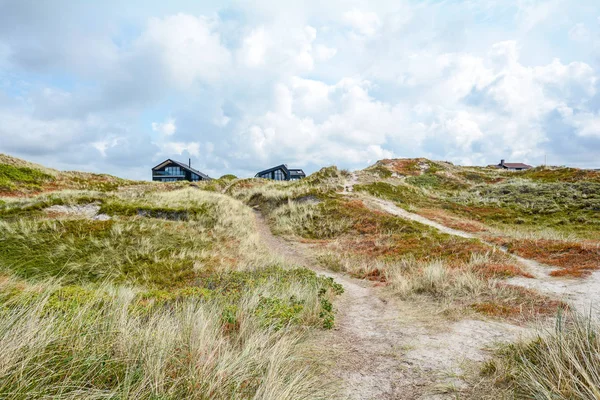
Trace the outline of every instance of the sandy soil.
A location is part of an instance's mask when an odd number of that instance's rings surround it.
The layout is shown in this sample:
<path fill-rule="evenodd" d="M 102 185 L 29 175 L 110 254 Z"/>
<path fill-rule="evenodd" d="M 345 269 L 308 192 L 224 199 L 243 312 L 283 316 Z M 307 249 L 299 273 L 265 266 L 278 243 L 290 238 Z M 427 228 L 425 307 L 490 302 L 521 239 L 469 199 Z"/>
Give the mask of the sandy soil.
<path fill-rule="evenodd" d="M 336 328 L 318 336 L 314 349 L 331 361 L 329 381 L 340 382 L 341 399 L 453 399 L 467 384 L 460 378 L 466 364 L 483 361 L 488 355 L 486 348 L 495 342 L 515 340 L 523 329 L 507 324 L 476 320 L 465 320 L 453 323 L 436 313 L 435 305 L 406 302 L 391 298 L 380 288 L 376 287 L 370 282 L 323 270 L 318 266 L 310 246 L 296 242 L 292 243 L 273 235 L 261 215 L 257 213 L 256 218 L 258 232 L 270 251 L 291 263 L 312 269 L 320 274 L 331 277 L 344 286 L 345 291 L 337 303 Z"/>
<path fill-rule="evenodd" d="M 420 215 L 409 212 L 397 206 L 389 201 L 371 197 L 367 197 L 366 205 L 375 205 L 376 208 L 379 208 L 386 212 L 403 218 L 421 223 L 435 228 L 444 233 L 465 238 L 474 238 L 477 237 L 470 233 L 461 231 L 447 227 L 434 221 L 428 219 Z"/>
<path fill-rule="evenodd" d="M 344 186 L 343 193 L 349 193 L 353 192 L 354 188 L 354 187 L 358 182 L 358 176 L 356 172 L 351 172 L 350 178 L 345 182 Z"/>
<path fill-rule="evenodd" d="M 89 219 L 105 221 L 110 219 L 111 217 L 105 214 L 99 214 L 101 206 L 97 204 L 87 204 L 85 205 L 56 205 L 49 207 L 44 210 L 49 216 L 56 217 L 65 217 Z"/>

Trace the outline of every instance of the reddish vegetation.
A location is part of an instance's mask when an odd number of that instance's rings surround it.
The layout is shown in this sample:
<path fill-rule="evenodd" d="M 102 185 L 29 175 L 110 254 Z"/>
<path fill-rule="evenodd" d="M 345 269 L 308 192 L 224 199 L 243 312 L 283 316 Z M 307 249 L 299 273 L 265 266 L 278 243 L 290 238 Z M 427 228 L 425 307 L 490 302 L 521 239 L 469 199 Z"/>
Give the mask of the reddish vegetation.
<path fill-rule="evenodd" d="M 487 231 L 487 228 L 482 224 L 478 222 L 451 216 L 441 210 L 433 209 L 422 209 L 418 211 L 418 214 L 435 221 L 445 226 L 455 229 L 467 232 L 480 232 Z"/>
<path fill-rule="evenodd" d="M 534 278 L 534 276 L 526 272 L 519 267 L 512 264 L 490 264 L 479 267 L 475 269 L 486 277 L 495 277 L 506 278 L 518 276 L 522 276 L 528 278 Z"/>
<path fill-rule="evenodd" d="M 584 170 L 576 168 L 533 168 L 535 169 L 525 171 L 521 173 L 526 178 L 549 182 L 554 182 L 558 181 L 567 182 L 575 182 L 584 180 L 600 182 L 600 171 Z"/>
<path fill-rule="evenodd" d="M 370 281 L 386 282 L 387 280 L 384 273 L 380 269 L 376 268 L 361 276 L 362 279 L 372 280 Z"/>
<path fill-rule="evenodd" d="M 413 176 L 420 175 L 420 170 L 418 166 L 420 159 L 384 159 L 380 161 L 380 162 L 391 171 L 403 175 L 409 175 Z"/>
<path fill-rule="evenodd" d="M 519 307 L 489 302 L 485 302 L 483 303 L 477 303 L 472 305 L 472 308 L 476 311 L 487 315 L 501 317 L 508 317 L 517 315 L 521 313 L 521 309 Z"/>
<path fill-rule="evenodd" d="M 584 277 L 590 274 L 590 271 L 577 268 L 567 268 L 565 269 L 557 270 L 550 272 L 549 276 L 550 275 L 555 277 L 559 277 L 566 276 L 579 278 Z"/>
<path fill-rule="evenodd" d="M 600 244 L 592 241 L 582 241 L 578 242 L 541 239 L 537 240 L 497 239 L 494 242 L 499 242 L 508 248 L 508 250 L 526 258 L 530 258 L 547 265 L 559 267 L 564 269 L 551 272 L 551 276 L 569 276 L 580 277 L 589 274 L 591 270 L 600 269 Z"/>
<path fill-rule="evenodd" d="M 247 189 L 255 187 L 255 186 L 264 185 L 264 182 L 256 180 L 251 180 L 245 179 L 247 180 L 241 180 L 237 182 L 234 184 L 236 189 Z"/>
<path fill-rule="evenodd" d="M 389 235 L 371 234 L 370 235 L 350 236 L 338 240 L 337 245 L 345 252 L 372 258 L 378 258 L 393 259 L 411 255 L 416 259 L 425 261 L 439 259 L 444 259 L 452 267 L 458 267 L 469 261 L 473 253 L 486 253 L 490 250 L 478 242 L 455 238 L 441 239 L 411 235 L 393 234 Z"/>
<path fill-rule="evenodd" d="M 346 202 L 343 206 L 345 214 L 352 216 L 354 220 L 353 229 L 362 234 L 371 234 L 380 233 L 386 218 L 390 217 L 383 212 L 371 210 L 364 205 L 362 201 L 356 200 Z"/>
<path fill-rule="evenodd" d="M 471 307 L 478 312 L 491 316 L 523 320 L 542 315 L 552 315 L 556 313 L 558 309 L 563 309 L 568 308 L 566 304 L 560 301 L 554 300 L 545 296 L 541 295 L 534 291 L 526 288 L 509 285 L 503 285 L 511 290 L 514 295 L 509 298 L 497 299 L 492 299 L 478 303 L 472 304 Z"/>

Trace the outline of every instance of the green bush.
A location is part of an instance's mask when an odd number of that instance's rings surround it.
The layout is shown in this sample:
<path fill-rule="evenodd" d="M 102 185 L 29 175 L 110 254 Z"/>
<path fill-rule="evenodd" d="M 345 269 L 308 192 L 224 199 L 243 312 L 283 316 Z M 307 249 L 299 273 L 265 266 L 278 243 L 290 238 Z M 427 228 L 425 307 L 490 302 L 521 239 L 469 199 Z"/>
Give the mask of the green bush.
<path fill-rule="evenodd" d="M 51 175 L 41 172 L 41 171 L 26 167 L 17 167 L 6 164 L 0 164 L 0 192 L 7 192 L 15 190 L 19 188 L 24 188 L 30 190 L 40 190 L 43 183 L 51 181 L 54 179 Z"/>
<path fill-rule="evenodd" d="M 387 168 L 383 165 L 377 164 L 373 166 L 368 168 L 367 171 L 376 175 L 380 178 L 386 179 L 392 177 L 392 172 Z"/>
<path fill-rule="evenodd" d="M 238 177 L 232 174 L 225 174 L 219 178 L 219 180 L 228 181 L 234 180 Z"/>
<path fill-rule="evenodd" d="M 278 330 L 288 325 L 297 323 L 304 308 L 304 301 L 296 299 L 294 296 L 284 299 L 273 297 L 261 297 L 255 312 L 263 321 L 266 325 L 271 326 Z"/>
<path fill-rule="evenodd" d="M 428 173 L 420 175 L 408 177 L 405 181 L 409 184 L 430 189 L 451 190 L 457 190 L 462 189 L 468 187 L 459 181 L 450 178 L 442 175 L 438 175 L 428 172 Z"/>

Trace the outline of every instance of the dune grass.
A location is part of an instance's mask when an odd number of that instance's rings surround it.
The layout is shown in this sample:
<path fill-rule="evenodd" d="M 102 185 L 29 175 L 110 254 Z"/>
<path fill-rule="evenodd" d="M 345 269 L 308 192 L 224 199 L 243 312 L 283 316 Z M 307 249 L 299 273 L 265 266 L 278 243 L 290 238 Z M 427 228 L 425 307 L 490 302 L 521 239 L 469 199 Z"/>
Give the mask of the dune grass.
<path fill-rule="evenodd" d="M 498 350 L 495 358 L 484 366 L 482 373 L 493 378 L 497 386 L 506 387 L 519 398 L 570 400 L 575 399 L 595 400 L 600 399 L 600 326 L 596 314 L 584 315 L 574 312 L 559 314 L 554 329 L 540 328 L 536 337 L 505 346 Z"/>
<path fill-rule="evenodd" d="M 47 284 L 14 295 L 0 303 L 0 396 L 4 399 L 29 399 L 44 398 L 65 399 L 116 398 L 139 399 L 218 399 L 251 398 L 272 399 L 327 398 L 330 394 L 318 379 L 316 366 L 302 355 L 303 335 L 302 330 L 280 329 L 260 315 L 259 306 L 263 298 L 263 290 L 258 288 L 243 295 L 234 312 L 219 303 L 186 297 L 148 312 L 135 289 L 105 285 L 96 288 L 86 297 L 71 301 L 63 288 Z M 10 288 L 11 283 L 3 282 L 3 293 Z"/>
<path fill-rule="evenodd" d="M 304 353 L 304 341 L 311 331 L 334 327 L 333 298 L 343 290 L 340 285 L 303 268 L 291 268 L 269 254 L 258 239 L 252 211 L 234 198 L 188 186 L 144 185 L 114 192 L 64 191 L 29 198 L 7 199 L 0 213 L 0 398 L 13 399 L 57 398 L 204 399 L 295 399 L 330 398 L 332 391 L 321 379 L 318 360 Z M 92 220 L 83 215 L 47 213 L 45 209 L 52 204 L 97 204 L 110 220 Z"/>
<path fill-rule="evenodd" d="M 418 260 L 410 256 L 393 260 L 379 259 L 351 256 L 347 253 L 332 251 L 327 251 L 320 254 L 319 259 L 324 268 L 346 272 L 355 277 L 377 282 L 377 285 L 386 287 L 393 295 L 408 301 L 424 297 L 438 303 L 442 311 L 454 314 L 468 314 L 474 312 L 496 318 L 518 321 L 533 320 L 542 315 L 554 315 L 564 304 L 530 290 L 506 284 L 503 280 L 514 276 L 533 277 L 520 268 L 506 260 L 503 255 L 473 253 L 470 261 L 459 264 L 451 264 L 440 258 L 432 261 Z"/>

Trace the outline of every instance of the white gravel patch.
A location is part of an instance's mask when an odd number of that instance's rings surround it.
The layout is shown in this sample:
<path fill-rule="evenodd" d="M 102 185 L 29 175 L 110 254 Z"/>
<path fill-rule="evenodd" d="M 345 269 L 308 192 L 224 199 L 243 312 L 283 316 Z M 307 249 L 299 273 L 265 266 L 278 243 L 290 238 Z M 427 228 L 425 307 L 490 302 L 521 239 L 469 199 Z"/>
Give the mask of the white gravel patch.
<path fill-rule="evenodd" d="M 93 204 L 79 205 L 56 205 L 49 207 L 44 210 L 47 214 L 48 213 L 63 215 L 69 217 L 86 219 L 104 221 L 112 219 L 109 215 L 99 213 L 101 207 L 97 204 Z"/>

